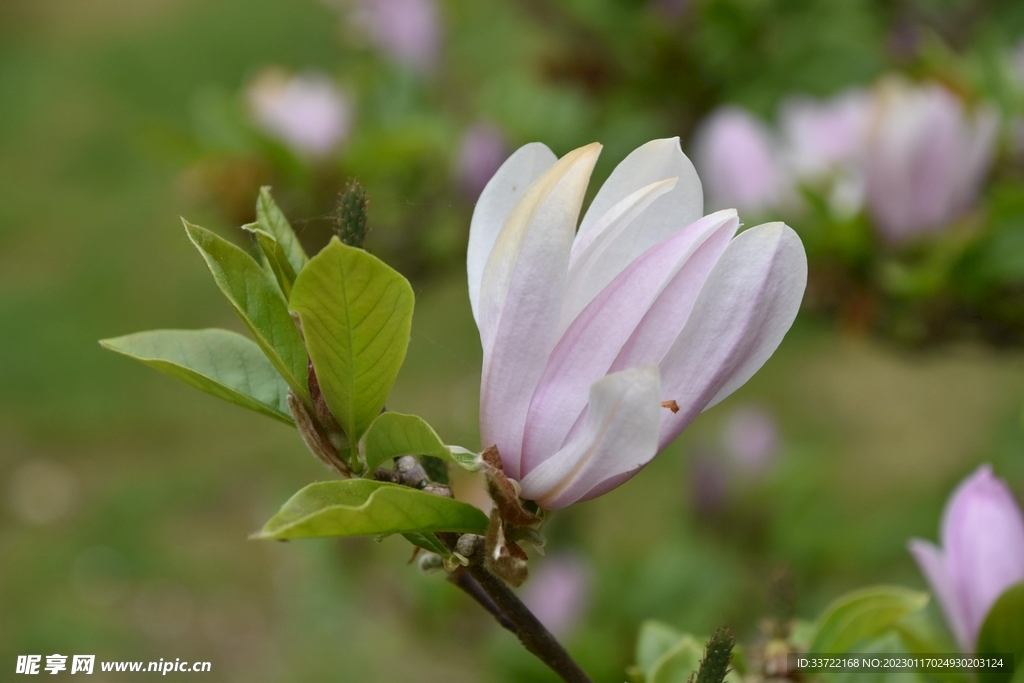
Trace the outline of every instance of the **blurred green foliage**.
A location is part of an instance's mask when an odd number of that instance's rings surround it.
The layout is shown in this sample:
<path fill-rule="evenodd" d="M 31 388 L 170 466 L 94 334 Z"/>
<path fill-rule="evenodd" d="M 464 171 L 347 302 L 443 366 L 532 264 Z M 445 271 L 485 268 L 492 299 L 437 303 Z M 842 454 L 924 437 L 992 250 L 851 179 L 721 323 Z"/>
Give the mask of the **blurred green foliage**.
<path fill-rule="evenodd" d="M 336 195 L 346 177 L 358 176 L 370 195 L 368 246 L 412 279 L 417 298 L 411 347 L 388 407 L 425 416 L 446 443 L 475 444 L 480 352 L 465 293 L 462 261 L 472 202 L 455 183 L 455 153 L 462 130 L 478 119 L 494 122 L 513 146 L 539 138 L 559 153 L 596 139 L 606 143 L 596 180 L 636 145 L 654 137 L 688 134 L 703 115 L 720 102 L 738 102 L 766 116 L 792 90 L 826 95 L 894 68 L 939 70 L 944 53 L 905 58 L 900 37 L 926 34 L 966 61 L 967 77 L 994 94 L 985 64 L 1024 35 L 1024 5 L 1015 1 L 693 0 L 678 15 L 665 4 L 630 0 L 443 3 L 444 55 L 435 72 L 418 75 L 347 39 L 336 12 L 316 2 L 162 0 L 144 3 L 7 0 L 0 4 L 0 448 L 0 667 L 12 666 L 17 654 L 96 654 L 99 659 L 210 659 L 217 681 L 548 681 L 550 676 L 456 590 L 406 564 L 408 545 L 398 539 L 259 543 L 245 540 L 300 486 L 329 476 L 285 427 L 217 402 L 102 351 L 95 340 L 141 329 L 223 327 L 241 331 L 179 229 L 182 214 L 243 245 L 259 186 L 271 183 L 311 254 L 328 240 Z M 567 645 L 597 680 L 616 680 L 631 661 L 639 624 L 652 618 L 696 634 L 729 623 L 741 640 L 758 637 L 758 621 L 772 610 L 772 574 L 782 566 L 792 575 L 792 612 L 810 619 L 839 594 L 872 582 L 924 587 L 903 545 L 911 535 L 934 538 L 947 492 L 967 471 L 986 460 L 1024 496 L 1024 357 L 971 344 L 913 354 L 803 320 L 755 380 L 698 422 L 646 472 L 608 496 L 554 516 L 547 530 L 551 548 L 573 548 L 594 568 L 589 608 Z M 332 72 L 357 96 L 353 132 L 337 164 L 310 165 L 251 128 L 237 92 L 267 65 Z M 1002 168 L 986 197 L 995 226 L 960 265 L 980 274 L 965 294 L 1019 310 L 1019 288 L 996 300 L 984 290 L 1022 279 L 1020 167 Z M 777 460 L 758 477 L 728 466 L 722 494 L 706 505 L 697 455 L 717 450 L 729 411 L 751 401 L 772 408 L 782 436 Z"/>

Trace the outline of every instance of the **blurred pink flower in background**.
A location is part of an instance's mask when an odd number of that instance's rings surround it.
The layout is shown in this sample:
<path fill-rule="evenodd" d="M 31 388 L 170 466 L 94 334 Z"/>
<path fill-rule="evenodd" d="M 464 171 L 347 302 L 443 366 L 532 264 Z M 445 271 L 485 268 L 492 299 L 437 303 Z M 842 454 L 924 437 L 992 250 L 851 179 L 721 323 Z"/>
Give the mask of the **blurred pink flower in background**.
<path fill-rule="evenodd" d="M 432 70 L 436 64 L 440 50 L 441 36 L 441 15 L 435 0 L 357 0 L 354 7 L 353 19 L 368 35 L 376 47 L 400 64 L 417 71 L 424 72 Z"/>
<path fill-rule="evenodd" d="M 765 124 L 744 109 L 734 106 L 725 106 L 716 110 L 698 127 L 693 140 L 694 160 L 702 181 L 709 209 L 734 208 L 742 212 L 758 214 L 777 207 L 782 201 L 787 185 L 784 171 L 779 162 L 778 144 Z"/>
<path fill-rule="evenodd" d="M 1024 40 L 1021 40 L 1012 51 L 1010 57 L 1011 67 L 1016 73 L 1021 89 L 1024 90 Z M 1024 118 L 1018 117 L 1012 122 L 1012 139 L 1013 151 L 1018 154 L 1024 154 Z"/>
<path fill-rule="evenodd" d="M 690 457 L 689 480 L 691 489 L 690 502 L 695 514 L 705 517 L 715 516 L 728 502 L 732 478 L 728 469 L 716 449 L 700 448 Z"/>
<path fill-rule="evenodd" d="M 583 560 L 575 555 L 563 553 L 545 559 L 531 576 L 524 589 L 522 597 L 524 603 L 551 633 L 560 638 L 570 635 L 577 626 L 586 612 L 590 599 L 591 572 Z"/>
<path fill-rule="evenodd" d="M 771 465 L 779 450 L 779 432 L 777 423 L 773 415 L 759 406 L 749 405 L 735 409 L 726 419 L 722 432 L 722 447 L 731 460 L 741 468 L 749 472 L 762 472 Z"/>
<path fill-rule="evenodd" d="M 488 182 L 508 156 L 506 145 L 500 130 L 489 124 L 478 122 L 465 131 L 461 141 L 456 162 L 456 174 L 458 183 L 465 194 L 473 200 L 477 199 Z"/>
<path fill-rule="evenodd" d="M 652 4 L 655 9 L 670 19 L 679 19 L 685 15 L 689 9 L 691 4 L 689 0 L 653 0 Z"/>
<path fill-rule="evenodd" d="M 852 89 L 826 100 L 815 100 L 801 95 L 785 101 L 780 108 L 779 121 L 784 146 L 783 162 L 795 182 L 805 184 L 822 192 L 835 216 L 847 218 L 856 214 L 863 208 L 864 184 L 862 168 L 863 152 L 871 101 L 867 91 Z"/>
<path fill-rule="evenodd" d="M 272 67 L 261 72 L 247 86 L 245 95 L 253 119 L 267 134 L 280 140 L 301 156 L 324 157 L 348 136 L 351 123 L 350 105 L 331 79 L 325 75 L 316 73 L 291 75 L 283 69 Z"/>
<path fill-rule="evenodd" d="M 952 494 L 944 509 L 941 526 L 941 548 L 920 539 L 910 540 L 909 549 L 936 595 L 948 624 L 963 652 L 973 653 L 979 631 L 987 614 L 1000 595 L 1009 587 L 1024 580 L 1024 516 L 1005 482 L 994 476 L 989 465 L 984 465 L 962 482 Z"/>
<path fill-rule="evenodd" d="M 801 95 L 785 101 L 780 108 L 780 127 L 785 143 L 786 157 L 791 170 L 800 178 L 814 179 L 827 174 L 839 167 L 855 164 L 860 160 L 870 112 L 870 98 L 864 90 L 853 89 L 826 100 L 815 100 Z"/>
<path fill-rule="evenodd" d="M 874 107 L 866 146 L 865 171 L 867 205 L 878 229 L 887 242 L 897 243 L 940 230 L 968 209 L 975 200 L 992 160 L 999 118 L 994 110 L 982 104 L 970 114 L 953 94 L 939 85 L 913 86 L 897 80 L 881 83 L 874 95 Z"/>
<path fill-rule="evenodd" d="M 1024 83 L 1024 40 L 1020 40 L 1013 49 L 1011 59 L 1015 69 L 1021 82 Z"/>

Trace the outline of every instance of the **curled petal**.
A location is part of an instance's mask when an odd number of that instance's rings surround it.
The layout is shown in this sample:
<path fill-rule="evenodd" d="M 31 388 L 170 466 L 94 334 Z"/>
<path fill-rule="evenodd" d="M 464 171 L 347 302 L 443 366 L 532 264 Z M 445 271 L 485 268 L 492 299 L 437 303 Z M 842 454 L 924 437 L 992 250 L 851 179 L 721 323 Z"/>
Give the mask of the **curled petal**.
<path fill-rule="evenodd" d="M 720 401 L 745 383 L 772 355 L 795 319 L 806 284 L 807 270 L 806 257 L 801 241 L 792 229 L 781 223 L 769 223 L 747 230 L 732 240 L 709 274 L 697 297 L 683 330 L 660 362 L 665 398 L 677 401 L 680 411 L 666 417 L 662 424 L 661 447 L 667 446 L 701 411 Z"/>
<path fill-rule="evenodd" d="M 966 652 L 971 651 L 973 645 L 972 638 L 969 636 L 960 600 L 947 568 L 946 561 L 941 550 L 933 544 L 919 539 L 911 539 L 908 548 L 935 594 L 945 615 L 948 624 L 962 650 Z"/>
<path fill-rule="evenodd" d="M 660 381 L 657 366 L 649 364 L 609 375 L 594 383 L 590 390 L 589 408 L 585 428 L 563 448 L 530 472 L 521 481 L 523 498 L 534 500 L 545 509 L 559 509 L 585 498 L 596 485 L 621 473 L 635 471 L 649 462 L 658 452 L 658 432 L 662 414 Z"/>
<path fill-rule="evenodd" d="M 532 399 L 523 446 L 524 472 L 536 466 L 564 445 L 568 434 L 583 412 L 591 385 L 607 374 L 622 349 L 655 301 L 668 297 L 681 306 L 670 315 L 657 318 L 657 326 L 668 329 L 666 349 L 683 327 L 691 305 L 705 277 L 739 225 L 734 211 L 723 211 L 701 219 L 650 249 L 632 263 L 584 309 L 560 338 L 549 360 Z M 631 363 L 622 369 L 660 360 L 660 356 Z"/>
<path fill-rule="evenodd" d="M 530 143 L 520 148 L 508 158 L 491 178 L 481 193 L 474 211 L 470 228 L 467 261 L 470 300 L 474 318 L 478 319 L 479 296 L 485 265 L 504 221 L 529 185 L 556 162 L 557 158 L 546 145 L 539 143 Z"/>
<path fill-rule="evenodd" d="M 483 444 L 498 446 L 507 474 L 518 479 L 524 425 L 530 400 L 556 339 L 568 259 L 577 218 L 590 175 L 600 150 L 600 145 L 592 144 L 567 154 L 532 183 L 506 220 L 495 242 L 484 271 L 478 316 L 484 355 L 481 390 L 481 431 Z"/>

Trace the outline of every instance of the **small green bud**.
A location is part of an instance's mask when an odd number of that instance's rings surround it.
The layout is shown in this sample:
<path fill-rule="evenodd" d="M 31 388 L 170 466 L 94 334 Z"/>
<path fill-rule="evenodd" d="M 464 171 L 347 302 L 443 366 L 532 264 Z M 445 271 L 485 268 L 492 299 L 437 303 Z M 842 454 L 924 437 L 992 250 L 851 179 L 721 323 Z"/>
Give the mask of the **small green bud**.
<path fill-rule="evenodd" d="M 347 245 L 362 248 L 366 238 L 368 209 L 369 201 L 365 190 L 359 182 L 353 179 L 347 182 L 343 189 L 339 194 L 334 216 L 335 220 L 335 231 L 342 242 Z"/>
<path fill-rule="evenodd" d="M 695 683 L 723 683 L 728 672 L 732 657 L 732 652 L 735 645 L 735 638 L 729 628 L 724 627 L 715 631 L 706 646 L 704 657 L 700 664 Z"/>

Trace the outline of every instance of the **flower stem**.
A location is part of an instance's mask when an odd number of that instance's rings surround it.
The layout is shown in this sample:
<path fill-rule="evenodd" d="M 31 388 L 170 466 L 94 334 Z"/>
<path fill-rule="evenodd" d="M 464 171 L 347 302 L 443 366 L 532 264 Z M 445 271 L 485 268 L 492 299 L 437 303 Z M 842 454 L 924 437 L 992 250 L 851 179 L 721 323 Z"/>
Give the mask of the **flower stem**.
<path fill-rule="evenodd" d="M 520 600 L 507 584 L 488 570 L 482 560 L 485 552 L 483 537 L 467 534 L 461 535 L 449 532 L 436 532 L 438 539 L 452 551 L 459 549 L 469 560 L 469 566 L 457 569 L 448 580 L 465 592 L 494 617 L 500 625 L 517 636 L 526 649 L 541 660 L 567 683 L 593 683 L 588 676 L 555 638 Z M 450 490 L 431 481 L 418 461 L 409 455 L 396 459 L 395 470 L 378 468 L 373 478 L 449 496 Z M 462 549 L 460 541 L 467 542 Z"/>
<path fill-rule="evenodd" d="M 515 628 L 515 633 L 526 649 L 536 656 L 555 672 L 567 683 L 592 683 L 588 676 L 554 637 L 521 601 L 506 583 L 489 572 L 483 564 L 472 564 L 464 570 L 470 575 Z"/>
<path fill-rule="evenodd" d="M 501 610 L 481 587 L 478 582 L 464 570 L 460 568 L 448 576 L 449 581 L 465 592 L 495 618 L 503 628 L 518 636 L 518 632 L 516 626 Z"/>

